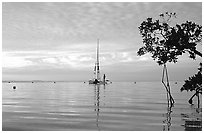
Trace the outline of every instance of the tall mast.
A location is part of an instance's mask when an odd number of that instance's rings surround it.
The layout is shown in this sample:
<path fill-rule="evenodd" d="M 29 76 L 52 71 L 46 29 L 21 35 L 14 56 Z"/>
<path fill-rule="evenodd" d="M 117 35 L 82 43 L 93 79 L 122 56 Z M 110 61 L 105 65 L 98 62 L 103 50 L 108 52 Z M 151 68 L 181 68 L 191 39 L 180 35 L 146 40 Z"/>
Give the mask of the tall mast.
<path fill-rule="evenodd" d="M 100 76 L 99 67 L 99 39 L 97 39 L 97 47 L 96 60 L 97 58 L 96 65 L 96 79 L 99 80 L 100 80 Z"/>

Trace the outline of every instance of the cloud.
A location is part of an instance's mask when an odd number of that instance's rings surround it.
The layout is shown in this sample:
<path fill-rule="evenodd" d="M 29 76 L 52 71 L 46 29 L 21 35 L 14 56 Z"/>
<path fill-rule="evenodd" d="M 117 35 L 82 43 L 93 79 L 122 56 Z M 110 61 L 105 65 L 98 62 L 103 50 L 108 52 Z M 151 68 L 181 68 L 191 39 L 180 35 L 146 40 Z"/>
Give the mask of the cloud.
<path fill-rule="evenodd" d="M 43 75 L 44 71 L 51 74 L 55 70 L 55 74 L 59 73 L 63 75 L 66 72 L 74 75 L 71 71 L 78 73 L 82 73 L 82 71 L 92 71 L 95 62 L 96 52 L 96 41 L 98 37 L 100 40 L 100 65 L 107 71 L 118 71 L 116 72 L 128 71 L 129 74 L 153 68 L 157 63 L 151 59 L 151 55 L 137 56 L 136 51 L 143 45 L 141 37 L 138 30 L 138 26 L 148 17 L 152 17 L 154 18 L 164 11 L 173 11 L 178 13 L 177 19 L 179 23 L 187 20 L 191 20 L 201 24 L 202 22 L 202 2 L 190 3 L 171 3 L 163 2 L 159 3 L 115 2 L 110 2 L 106 3 L 102 2 L 73 3 L 67 2 L 63 3 L 59 2 L 55 3 L 46 2 L 24 3 L 21 2 L 17 3 L 8 2 L 10 3 L 3 2 L 2 7 L 2 31 L 3 69 L 3 73 L 8 69 L 13 69 L 12 73 L 18 72 L 19 75 L 26 72 L 39 70 L 39 74 Z M 188 62 L 181 58 L 181 61 Z"/>
<path fill-rule="evenodd" d="M 33 65 L 33 62 L 21 57 L 19 57 L 7 55 L 3 53 L 2 60 L 3 58 L 2 63 L 2 67 L 7 68 L 15 68 L 28 66 Z"/>
<path fill-rule="evenodd" d="M 127 43 L 127 41 L 132 42 L 133 38 L 137 38 L 136 29 L 138 28 L 135 26 L 137 15 L 138 13 L 134 11 L 138 5 L 134 3 L 120 3 L 3 3 L 3 20 L 2 24 L 3 28 L 2 32 L 3 36 L 3 49 L 6 50 L 32 50 L 53 49 L 57 48 L 61 46 L 63 47 L 69 45 L 73 46 L 76 44 L 87 42 L 89 43 L 95 41 L 98 37 L 105 41 L 118 43 L 117 48 L 122 42 L 130 45 L 132 43 Z"/>
<path fill-rule="evenodd" d="M 44 62 L 50 63 L 54 63 L 54 64 L 58 62 L 56 59 L 57 58 L 46 58 L 41 60 Z"/>
<path fill-rule="evenodd" d="M 140 55 L 138 61 L 145 62 L 149 62 L 153 60 L 151 57 L 151 54 L 147 54 L 149 53 L 146 54 L 141 56 Z"/>
<path fill-rule="evenodd" d="M 83 53 L 79 48 L 78 51 L 73 52 L 69 51 L 48 51 L 43 50 L 39 51 L 17 51 L 3 52 L 3 67 L 14 67 L 12 68 L 19 67 L 24 67 L 32 65 L 32 66 L 59 67 L 57 68 L 65 67 L 69 67 L 73 69 L 81 69 L 94 66 L 96 59 L 96 53 L 94 52 L 87 52 L 83 51 Z M 136 56 L 136 53 L 132 51 L 120 51 L 116 52 L 101 52 L 100 55 L 100 63 L 103 65 L 110 65 L 121 62 L 121 63 L 125 63 L 141 61 L 141 57 Z"/>

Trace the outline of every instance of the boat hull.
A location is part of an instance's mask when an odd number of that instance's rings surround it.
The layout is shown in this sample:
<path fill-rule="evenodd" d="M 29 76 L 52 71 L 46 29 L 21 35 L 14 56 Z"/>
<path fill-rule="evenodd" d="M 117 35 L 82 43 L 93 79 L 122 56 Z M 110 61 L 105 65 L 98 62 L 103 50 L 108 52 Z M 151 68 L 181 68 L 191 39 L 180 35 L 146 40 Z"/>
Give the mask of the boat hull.
<path fill-rule="evenodd" d="M 89 79 L 89 84 L 107 84 L 107 82 L 100 81 L 90 80 Z"/>

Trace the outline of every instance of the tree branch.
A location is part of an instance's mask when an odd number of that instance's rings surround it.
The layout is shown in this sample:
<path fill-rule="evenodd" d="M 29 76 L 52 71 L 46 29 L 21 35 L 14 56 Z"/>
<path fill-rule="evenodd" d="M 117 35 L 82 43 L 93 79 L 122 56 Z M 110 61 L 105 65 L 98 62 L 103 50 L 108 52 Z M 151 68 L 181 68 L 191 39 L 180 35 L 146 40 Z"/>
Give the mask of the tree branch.
<path fill-rule="evenodd" d="M 199 56 L 202 57 L 202 53 L 196 50 L 194 50 L 194 53 Z"/>

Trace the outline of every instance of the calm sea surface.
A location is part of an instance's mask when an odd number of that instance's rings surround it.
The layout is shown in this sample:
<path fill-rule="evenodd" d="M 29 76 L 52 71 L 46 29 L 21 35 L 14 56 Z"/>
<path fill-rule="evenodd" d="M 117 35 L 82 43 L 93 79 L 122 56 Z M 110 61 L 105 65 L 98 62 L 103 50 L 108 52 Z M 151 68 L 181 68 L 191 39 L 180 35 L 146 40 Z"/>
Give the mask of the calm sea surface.
<path fill-rule="evenodd" d="M 160 82 L 137 82 L 136 84 L 133 82 L 114 82 L 111 84 L 105 85 L 89 85 L 88 83 L 78 82 L 33 82 L 35 83 L 27 82 L 10 83 L 2 82 L 2 130 L 71 130 L 81 130 L 86 131 L 92 130 L 99 131 L 97 130 L 121 131 L 125 130 L 140 131 L 185 130 L 189 130 L 184 126 L 186 121 L 190 121 L 201 120 L 202 110 L 197 108 L 197 99 L 194 100 L 195 105 L 188 104 L 188 100 L 193 93 L 191 92 L 179 92 L 183 82 L 171 83 L 172 94 L 176 103 L 171 109 L 168 108 L 165 89 Z M 16 88 L 15 90 L 12 88 L 15 84 Z"/>

